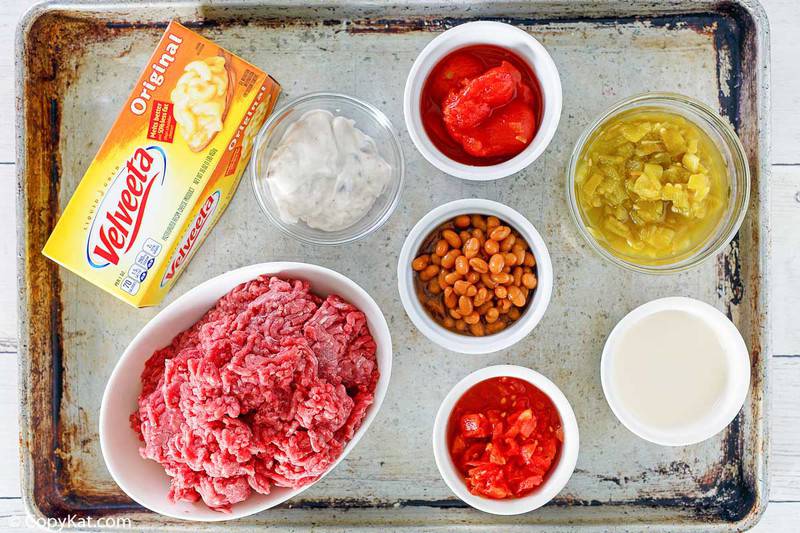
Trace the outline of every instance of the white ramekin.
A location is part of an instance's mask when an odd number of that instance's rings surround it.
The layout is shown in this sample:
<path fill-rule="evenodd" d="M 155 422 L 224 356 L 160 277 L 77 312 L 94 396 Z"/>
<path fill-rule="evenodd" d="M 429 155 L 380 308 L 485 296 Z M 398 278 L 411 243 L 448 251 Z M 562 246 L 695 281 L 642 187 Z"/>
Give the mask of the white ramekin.
<path fill-rule="evenodd" d="M 737 415 L 743 406 L 750 385 L 750 362 L 748 349 L 741 335 L 733 323 L 723 313 L 708 304 L 688 297 L 668 297 L 651 301 L 638 307 L 625 316 L 613 329 L 605 344 L 601 361 L 601 382 L 605 397 L 612 411 L 622 424 L 639 437 L 653 443 L 666 446 L 684 446 L 704 441 L 722 431 Z M 611 376 L 611 370 L 614 360 L 614 346 L 629 328 L 649 315 L 666 310 L 684 311 L 702 320 L 715 331 L 726 353 L 729 371 L 724 396 L 716 407 L 701 420 L 687 427 L 678 427 L 667 431 L 649 426 L 632 415 L 619 400 Z"/>
<path fill-rule="evenodd" d="M 469 374 L 454 386 L 447 395 L 438 410 L 434 424 L 433 437 L 433 447 L 435 460 L 440 473 L 446 484 L 459 498 L 476 509 L 493 514 L 504 515 L 520 514 L 534 510 L 546 504 L 562 490 L 569 480 L 575 468 L 579 450 L 579 430 L 572 407 L 560 389 L 550 380 L 536 371 L 516 365 L 497 365 L 484 368 Z M 514 377 L 529 382 L 549 397 L 553 402 L 561 418 L 564 436 L 564 440 L 557 464 L 542 485 L 532 493 L 522 498 L 498 500 L 481 497 L 470 493 L 462 476 L 453 462 L 447 444 L 447 428 L 450 415 L 456 403 L 466 391 L 479 382 L 492 378 L 502 376 Z"/>
<path fill-rule="evenodd" d="M 376 357 L 380 372 L 373 403 L 368 408 L 363 421 L 340 455 L 320 478 L 324 477 L 343 460 L 365 434 L 380 408 L 388 387 L 392 363 L 392 344 L 388 325 L 378 305 L 364 289 L 342 274 L 317 265 L 291 262 L 274 262 L 252 265 L 230 271 L 206 281 L 182 295 L 158 313 L 134 338 L 117 363 L 107 383 L 100 408 L 99 438 L 104 461 L 112 477 L 128 496 L 144 507 L 166 516 L 186 520 L 212 522 L 236 519 L 269 509 L 301 493 L 317 482 L 298 488 L 271 487 L 270 494 L 253 493 L 247 499 L 232 506 L 230 513 L 214 511 L 201 502 L 169 502 L 168 495 L 170 479 L 160 464 L 142 458 L 139 453 L 140 438 L 130 427 L 129 417 L 137 408 L 137 401 L 142 387 L 140 377 L 146 362 L 154 351 L 168 345 L 176 335 L 192 326 L 223 296 L 238 285 L 266 274 L 310 281 L 312 292 L 320 296 L 337 294 L 363 311 L 366 316 L 369 329 L 377 345 Z"/>
<path fill-rule="evenodd" d="M 508 348 L 528 335 L 540 321 L 551 299 L 553 280 L 553 269 L 549 253 L 542 237 L 530 222 L 517 211 L 503 204 L 485 199 L 463 199 L 450 202 L 432 210 L 413 227 L 405 241 L 398 260 L 398 287 L 402 304 L 411 321 L 428 339 L 449 350 L 467 354 L 485 354 Z M 427 236 L 443 223 L 461 214 L 472 214 L 493 215 L 507 223 L 525 239 L 536 259 L 538 284 L 528 305 L 521 317 L 509 327 L 495 334 L 479 337 L 459 334 L 448 330 L 434 321 L 425 310 L 416 295 L 411 264 Z"/>
<path fill-rule="evenodd" d="M 427 161 L 443 172 L 463 179 L 479 181 L 493 180 L 509 176 L 527 167 L 542 154 L 554 136 L 560 119 L 562 104 L 562 89 L 559 75 L 554 62 L 544 46 L 526 31 L 508 24 L 490 21 L 478 21 L 463 24 L 446 31 L 431 41 L 418 56 L 412 66 L 406 82 L 404 94 L 404 113 L 407 129 L 414 144 Z M 542 121 L 533 141 L 519 154 L 506 162 L 489 166 L 473 166 L 459 163 L 442 154 L 431 141 L 424 128 L 420 111 L 420 98 L 423 87 L 430 72 L 443 57 L 457 49 L 480 44 L 497 46 L 510 50 L 527 62 L 539 80 L 543 98 L 543 114 Z"/>

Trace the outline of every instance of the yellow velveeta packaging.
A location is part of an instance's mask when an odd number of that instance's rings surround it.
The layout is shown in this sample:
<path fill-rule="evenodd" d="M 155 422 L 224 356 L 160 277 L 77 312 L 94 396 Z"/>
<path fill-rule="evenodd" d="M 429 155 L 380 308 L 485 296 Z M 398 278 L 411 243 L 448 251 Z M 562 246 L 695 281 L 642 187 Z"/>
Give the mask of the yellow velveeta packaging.
<path fill-rule="evenodd" d="M 138 307 L 159 304 L 223 212 L 232 197 L 249 158 L 254 137 L 273 108 L 281 86 L 262 71 L 174 21 L 168 27 L 113 126 L 63 212 L 42 253 L 48 257 L 124 301 Z"/>

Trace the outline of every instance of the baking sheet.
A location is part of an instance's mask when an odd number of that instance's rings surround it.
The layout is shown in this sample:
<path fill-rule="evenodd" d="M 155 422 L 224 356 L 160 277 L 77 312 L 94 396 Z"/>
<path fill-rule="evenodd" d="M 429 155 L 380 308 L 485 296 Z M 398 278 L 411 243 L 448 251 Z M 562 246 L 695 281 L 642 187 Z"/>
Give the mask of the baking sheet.
<path fill-rule="evenodd" d="M 165 525 L 197 531 L 197 525 L 164 519 L 133 504 L 112 481 L 102 462 L 97 431 L 100 400 L 108 375 L 130 339 L 161 307 L 137 311 L 40 256 L 42 245 L 93 156 L 169 19 L 174 17 L 269 72 L 284 86 L 283 102 L 311 91 L 330 90 L 360 97 L 384 110 L 400 134 L 407 165 L 406 187 L 397 210 L 385 227 L 359 243 L 334 248 L 304 246 L 284 236 L 261 215 L 246 175 L 239 192 L 164 304 L 202 281 L 233 268 L 270 260 L 298 260 L 330 267 L 352 278 L 372 295 L 385 313 L 395 341 L 392 379 L 383 408 L 360 444 L 330 475 L 287 505 L 233 523 L 202 527 L 222 530 L 273 527 L 303 530 L 315 526 L 507 531 L 538 524 L 577 528 L 668 526 L 672 529 L 724 530 L 752 525 L 766 505 L 766 289 L 768 150 L 766 19 L 759 5 L 749 2 L 674 2 L 662 7 L 633 2 L 499 2 L 319 3 L 311 7 L 284 1 L 279 5 L 266 2 L 215 2 L 209 5 L 75 2 L 37 6 L 24 19 L 18 32 L 19 132 L 19 245 L 23 490 L 29 510 L 45 516 L 126 516 L 141 530 Z M 565 199 L 565 168 L 575 141 L 588 123 L 610 104 L 631 94 L 652 90 L 681 92 L 713 105 L 735 125 L 749 155 L 753 180 L 750 210 L 737 239 L 717 260 L 675 276 L 652 277 L 623 271 L 593 255 L 570 220 Z M 545 154 L 525 171 L 493 183 L 470 183 L 446 176 L 423 160 L 407 136 L 402 115 L 402 87 L 415 55 L 440 31 L 471 19 L 506 20 L 528 30 L 548 48 L 560 71 L 565 100 L 559 130 Z M 462 197 L 482 197 L 506 203 L 529 218 L 548 243 L 556 276 L 553 299 L 540 325 L 526 339 L 508 350 L 485 356 L 458 355 L 434 346 L 411 325 L 396 295 L 395 265 L 403 240 L 414 223 L 434 206 Z M 604 401 L 599 378 L 599 359 L 604 338 L 622 316 L 645 301 L 674 294 L 699 298 L 729 314 L 750 347 L 753 369 L 751 393 L 741 414 L 725 432 L 702 444 L 674 449 L 648 444 L 623 429 Z M 532 367 L 552 379 L 572 402 L 581 432 L 581 450 L 575 473 L 563 492 L 546 508 L 518 517 L 495 517 L 466 508 L 441 481 L 431 453 L 430 437 L 436 409 L 450 387 L 472 370 L 500 362 Z"/>

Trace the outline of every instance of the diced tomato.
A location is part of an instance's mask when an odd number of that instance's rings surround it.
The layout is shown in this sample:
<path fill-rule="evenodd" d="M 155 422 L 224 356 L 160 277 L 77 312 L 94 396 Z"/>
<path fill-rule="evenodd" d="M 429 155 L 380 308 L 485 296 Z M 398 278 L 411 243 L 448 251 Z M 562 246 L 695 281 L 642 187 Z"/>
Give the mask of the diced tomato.
<path fill-rule="evenodd" d="M 541 475 L 536 475 L 525 478 L 517 487 L 517 492 L 523 493 L 524 492 L 529 492 L 543 483 L 543 479 Z"/>
<path fill-rule="evenodd" d="M 465 438 L 476 438 L 485 437 L 490 434 L 492 429 L 488 419 L 484 414 L 478 413 L 472 413 L 463 416 L 461 420 L 462 434 Z"/>
<path fill-rule="evenodd" d="M 472 461 L 475 461 L 481 458 L 485 451 L 486 445 L 482 441 L 477 443 L 473 444 L 466 449 L 462 456 L 462 460 L 465 464 Z M 452 448 L 451 449 L 451 453 L 453 453 Z"/>
<path fill-rule="evenodd" d="M 502 465 L 506 464 L 506 459 L 502 452 L 498 447 L 491 443 L 487 445 L 487 450 L 489 453 L 489 459 L 492 464 Z"/>
<path fill-rule="evenodd" d="M 448 439 L 451 455 L 459 471 L 464 475 L 467 486 L 472 493 L 491 498 L 513 498 L 527 494 L 541 485 L 556 462 L 563 439 L 563 431 L 560 418 L 551 400 L 529 383 L 511 378 L 503 378 L 501 383 L 494 378 L 480 383 L 469 390 L 456 404 L 448 426 Z M 503 408 L 524 398 L 527 407 L 514 410 Z"/>
<path fill-rule="evenodd" d="M 466 448 L 466 443 L 464 437 L 461 435 L 457 435 L 454 440 L 450 448 L 451 453 L 455 455 L 461 454 Z"/>

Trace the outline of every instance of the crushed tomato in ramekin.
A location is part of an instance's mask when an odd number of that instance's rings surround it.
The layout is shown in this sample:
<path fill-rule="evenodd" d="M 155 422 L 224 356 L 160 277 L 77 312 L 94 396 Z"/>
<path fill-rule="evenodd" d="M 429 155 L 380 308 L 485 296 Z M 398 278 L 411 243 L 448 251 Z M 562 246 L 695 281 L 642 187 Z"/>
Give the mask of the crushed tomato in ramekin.
<path fill-rule="evenodd" d="M 561 418 L 551 399 L 535 386 L 521 379 L 510 377 L 495 377 L 480 382 L 472 387 L 457 401 L 448 421 L 447 441 L 451 457 L 457 469 L 464 477 L 466 485 L 472 494 L 493 499 L 515 498 L 525 496 L 543 484 L 557 462 L 564 438 Z"/>

